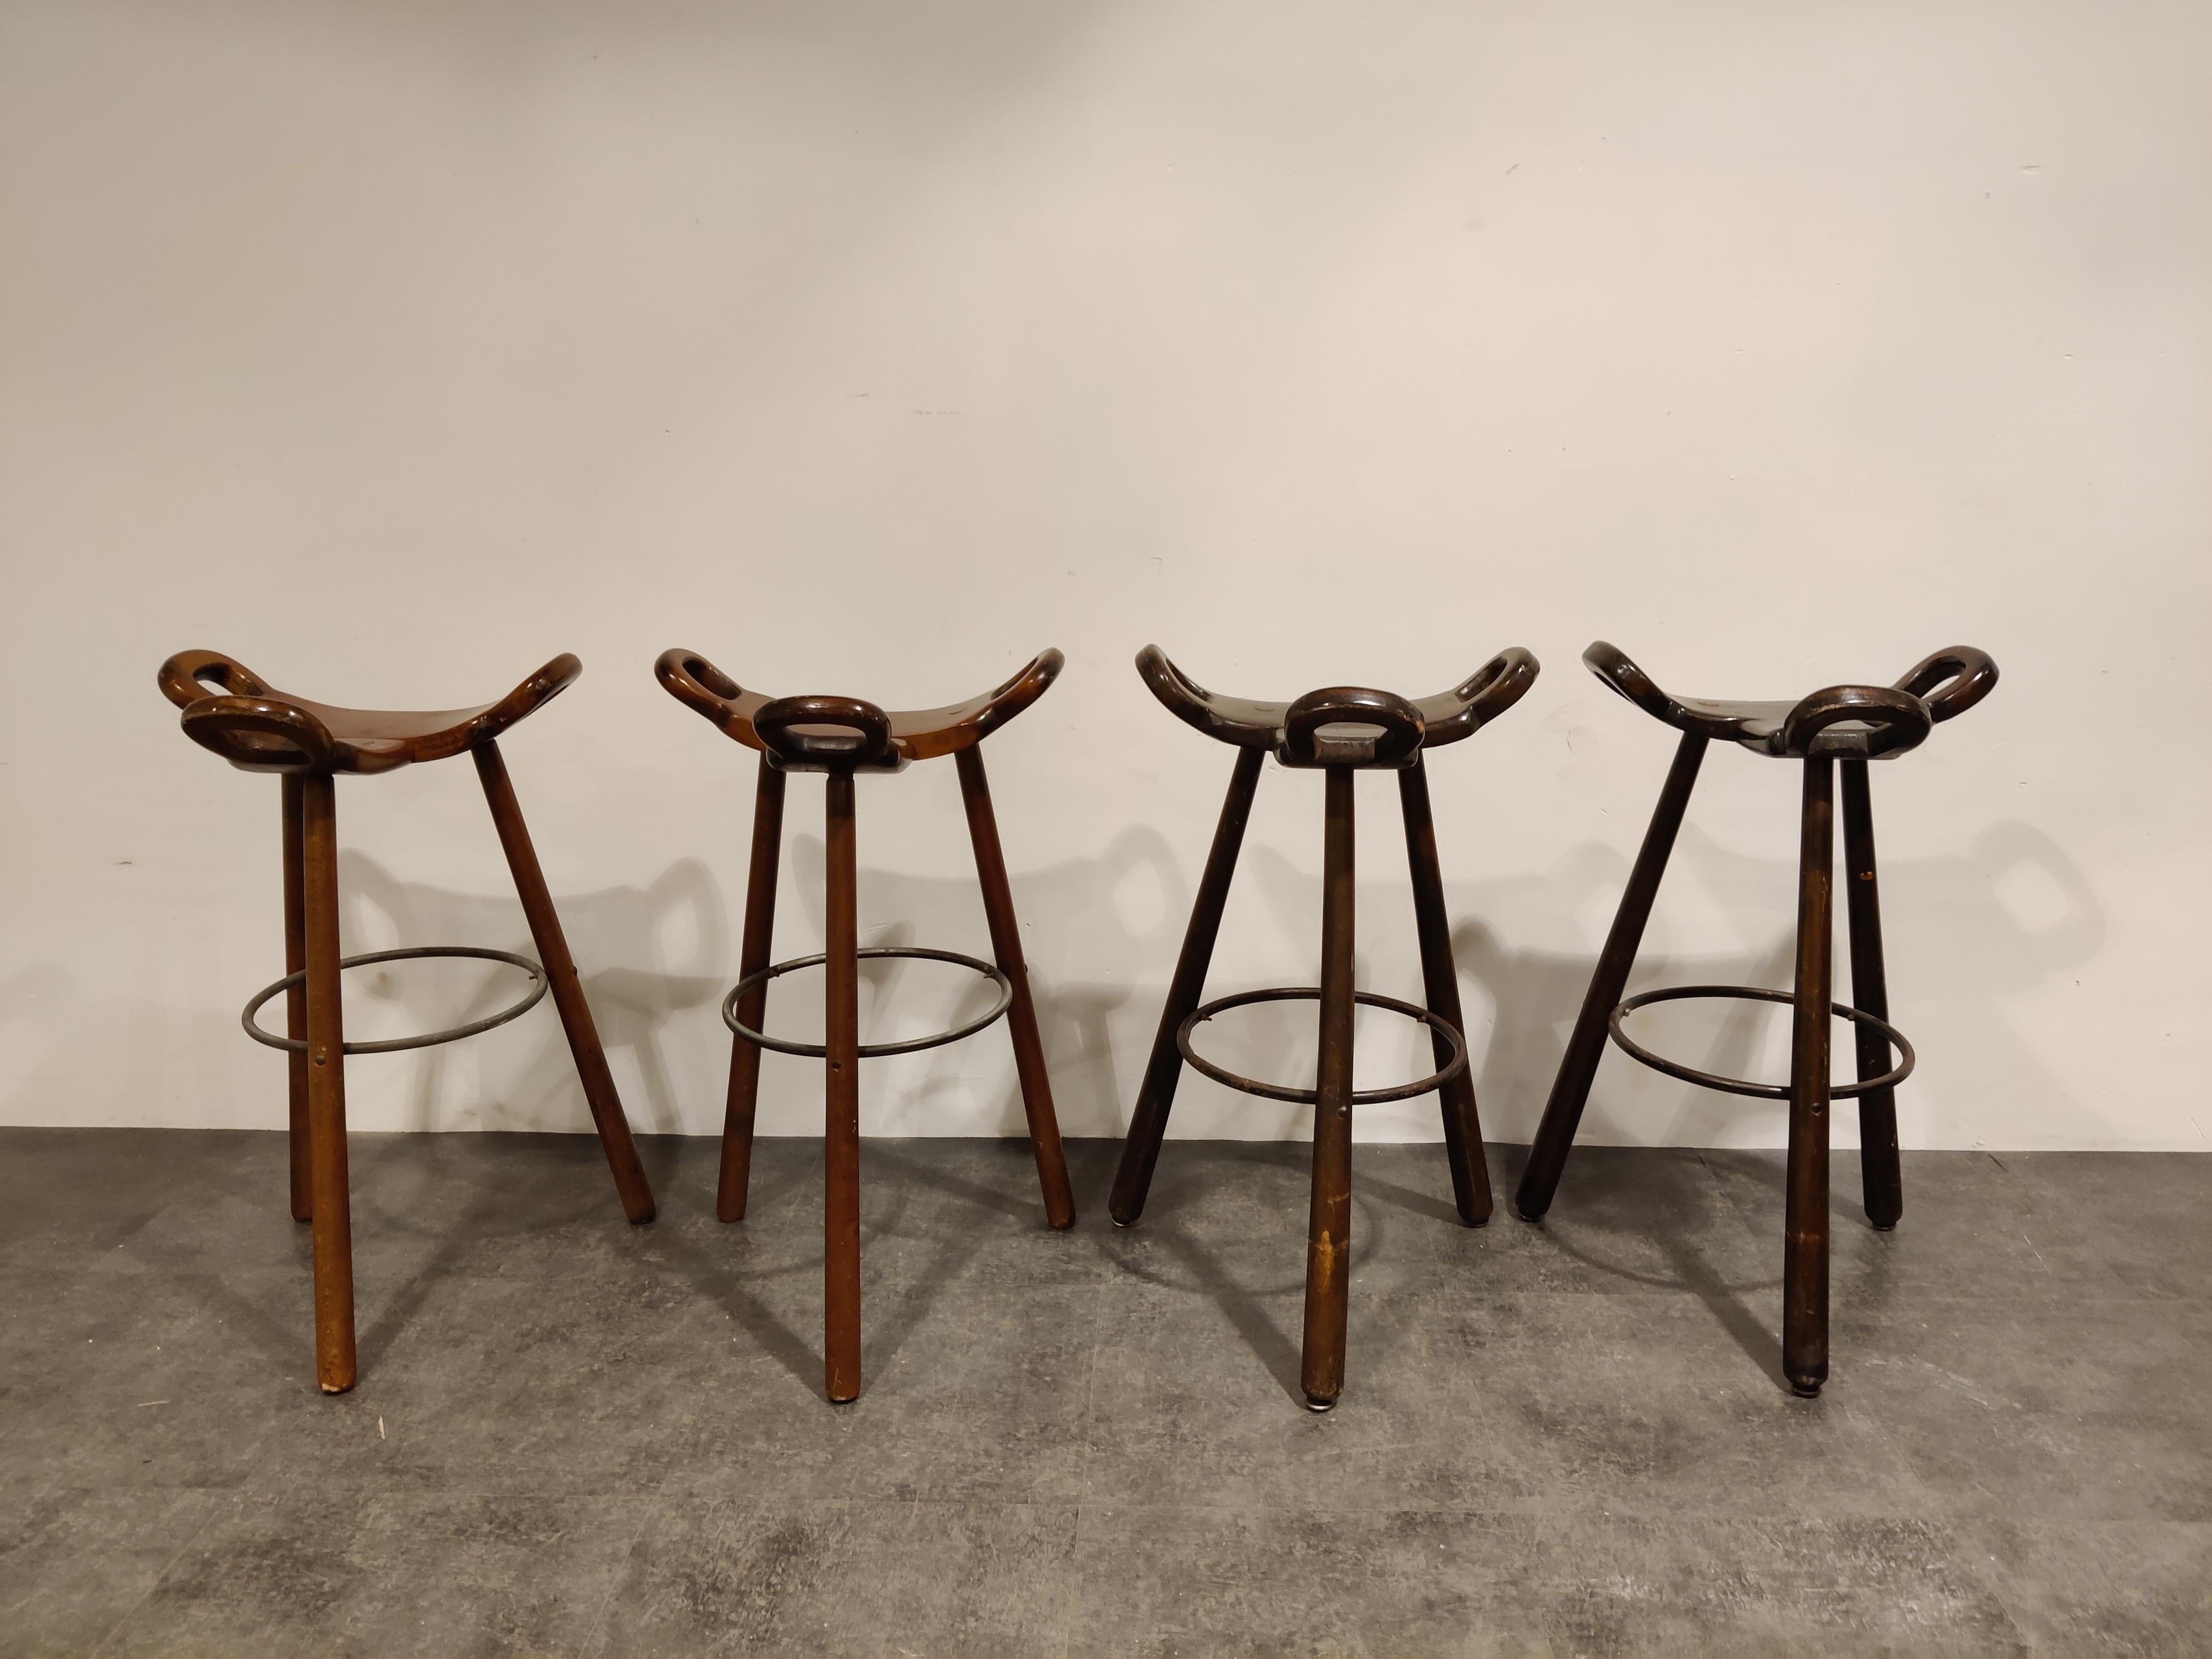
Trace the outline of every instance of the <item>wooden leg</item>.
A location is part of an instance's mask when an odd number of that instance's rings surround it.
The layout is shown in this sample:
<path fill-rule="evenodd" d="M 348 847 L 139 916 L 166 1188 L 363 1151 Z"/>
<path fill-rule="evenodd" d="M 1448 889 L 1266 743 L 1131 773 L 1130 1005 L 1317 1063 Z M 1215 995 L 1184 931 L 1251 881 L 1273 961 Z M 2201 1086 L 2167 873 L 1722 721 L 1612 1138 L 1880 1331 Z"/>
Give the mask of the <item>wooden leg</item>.
<path fill-rule="evenodd" d="M 635 1224 L 650 1222 L 655 1215 L 655 1205 L 556 914 L 496 743 L 486 742 L 471 750 L 584 1089 L 585 1095 L 627 1216 Z"/>
<path fill-rule="evenodd" d="M 744 979 L 770 965 L 773 922 L 780 865 L 781 836 L 786 775 L 763 757 L 758 768 L 749 879 L 738 975 Z M 742 1220 L 745 1216 L 762 1051 L 757 1045 L 733 1035 L 716 1200 L 717 1218 L 726 1223 Z M 768 987 L 765 981 L 740 997 L 736 1012 L 740 1021 L 754 1030 L 763 1030 Z"/>
<path fill-rule="evenodd" d="M 1846 907 L 1849 922 L 1852 1006 L 1886 1022 L 1888 1015 L 1874 836 L 1865 759 L 1849 756 L 1840 762 L 1847 877 Z M 1859 1099 L 1864 1208 L 1872 1225 L 1881 1231 L 1895 1228 L 1902 1212 L 1901 1170 L 1893 1087 L 1862 1094 Z M 1880 1033 L 1855 1022 L 1856 1071 L 1862 1082 L 1885 1073 L 1892 1064 L 1888 1044 Z"/>
<path fill-rule="evenodd" d="M 854 1400 L 860 1391 L 860 1146 L 858 1082 L 858 996 L 854 783 L 850 772 L 831 772 L 826 778 L 827 892 L 825 941 L 826 1188 L 825 1215 L 825 1388 L 830 1401 L 841 1403 Z"/>
<path fill-rule="evenodd" d="M 334 792 L 331 776 L 322 775 L 301 778 L 307 1052 L 317 1374 L 323 1392 L 335 1394 L 350 1389 L 357 1380 L 343 1079 Z"/>
<path fill-rule="evenodd" d="M 1676 754 L 1570 1039 L 1515 1195 L 1515 1208 L 1525 1220 L 1540 1221 L 1553 1200 L 1607 1039 L 1610 1014 L 1620 1001 L 1690 796 L 1708 739 L 1695 733 L 1685 733 Z"/>
<path fill-rule="evenodd" d="M 1425 769 L 1418 754 L 1413 765 L 1398 772 L 1427 1008 L 1464 1036 L 1465 1029 L 1437 858 L 1435 832 Z M 1458 1212 L 1465 1225 L 1480 1226 L 1491 1218 L 1493 1204 L 1471 1074 L 1465 1071 L 1439 1091 L 1447 1152 Z M 1440 1068 L 1451 1060 L 1451 1044 L 1439 1035 L 1431 1042 L 1436 1063 Z"/>
<path fill-rule="evenodd" d="M 1240 749 L 1143 1080 L 1109 1198 L 1109 1217 L 1117 1226 L 1133 1225 L 1142 1213 L 1183 1064 L 1176 1037 L 1182 1024 L 1199 1004 L 1266 753 L 1263 749 Z"/>
<path fill-rule="evenodd" d="M 1833 762 L 1824 756 L 1805 761 L 1785 1219 L 1784 1339 L 1784 1370 L 1791 1389 L 1802 1395 L 1818 1395 L 1828 1370 L 1829 1142 Z"/>
<path fill-rule="evenodd" d="M 1354 997 L 1354 855 L 1353 770 L 1345 765 L 1326 769 L 1324 896 L 1316 1110 L 1301 1382 L 1310 1408 L 1319 1411 L 1332 1407 L 1343 1389 L 1348 1309 Z"/>
<path fill-rule="evenodd" d="M 1073 1201 L 1015 913 L 982 758 L 978 745 L 958 751 L 956 759 L 996 963 L 1011 981 L 1012 994 L 1007 1015 L 1025 1113 L 1049 1225 L 1058 1230 L 1071 1226 L 1075 1219 Z"/>
<path fill-rule="evenodd" d="M 283 872 L 285 933 L 285 966 L 287 976 L 302 972 L 307 962 L 303 826 L 303 781 L 297 775 L 285 774 L 282 779 L 283 830 Z M 305 1222 L 312 1218 L 311 1133 L 308 1105 L 310 1061 L 304 1048 L 288 1055 L 289 1106 L 289 1151 L 290 1213 L 295 1221 Z M 286 991 L 286 1036 L 295 1042 L 305 1040 L 307 1030 L 307 994 L 305 981 Z"/>

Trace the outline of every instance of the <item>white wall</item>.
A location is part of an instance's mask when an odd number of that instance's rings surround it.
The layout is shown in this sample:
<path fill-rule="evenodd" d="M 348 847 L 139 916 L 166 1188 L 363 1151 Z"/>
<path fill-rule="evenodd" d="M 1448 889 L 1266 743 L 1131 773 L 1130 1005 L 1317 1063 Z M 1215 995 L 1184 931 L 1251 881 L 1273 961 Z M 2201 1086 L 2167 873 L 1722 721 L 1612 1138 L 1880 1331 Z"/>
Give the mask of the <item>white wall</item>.
<path fill-rule="evenodd" d="M 1876 777 L 1895 1015 L 1923 1056 L 1899 1103 L 1908 1146 L 2206 1146 L 2207 550 L 2211 11 L 2175 4 L 609 4 L 10 0 L 0 5 L 0 616 L 12 686 L 0 756 L 0 1120 L 21 1123 L 278 1125 L 284 1067 L 237 1031 L 237 1005 L 281 969 L 276 792 L 184 741 L 153 674 L 171 651 L 207 645 L 321 700 L 434 708 L 489 698 L 564 648 L 586 675 L 506 747 L 635 1121 L 658 1131 L 717 1127 L 752 779 L 745 755 L 658 690 L 650 661 L 683 642 L 752 684 L 922 706 L 983 688 L 1047 643 L 1069 653 L 1063 683 L 988 750 L 1068 1132 L 1119 1132 L 1157 1015 L 1231 758 L 1153 706 L 1128 664 L 1149 639 L 1223 690 L 1277 696 L 1346 679 L 1425 694 L 1518 642 L 1547 672 L 1514 714 L 1433 769 L 1447 880 L 1489 1133 L 1526 1138 L 1671 750 L 1673 734 L 1606 693 L 1576 660 L 1603 635 L 1686 693 L 1790 696 L 1842 678 L 1886 679 L 1954 640 L 1990 650 L 2005 676 L 1990 701 Z M 527 945 L 470 769 L 456 762 L 339 787 L 349 949 L 446 940 Z M 1729 750 L 1710 757 L 1639 975 L 1787 981 L 1798 784 L 1793 769 Z M 583 1127 L 581 1104 L 550 1008 L 473 1043 L 351 1067 L 353 1121 L 366 1127 Z M 983 948 L 955 779 L 935 764 L 860 787 L 863 929 L 870 939 Z M 1311 979 L 1318 946 L 1319 780 L 1269 769 L 1215 973 L 1219 988 Z M 1003 1033 L 868 1072 L 870 1133 L 1009 1132 L 1019 1123 Z M 1585 1133 L 1636 1142 L 1774 1144 L 1781 1110 L 1650 1077 L 1611 1056 Z M 1405 995 L 1418 985 L 1390 781 L 1362 781 L 1361 982 Z M 819 938 L 820 787 L 794 782 L 781 955 Z M 1177 1132 L 1296 1136 L 1304 1115 L 1188 1079 Z M 471 982 L 406 979 L 349 1004 L 356 1035 L 446 1021 Z M 1781 1073 L 1769 1021 L 1671 1024 L 1686 1059 Z M 818 1127 L 815 1068 L 769 1060 L 763 1127 Z M 1217 1038 L 1227 1060 L 1296 1072 L 1311 1042 L 1292 1024 Z M 918 969 L 872 1032 L 922 1030 L 951 1000 Z M 1430 1137 L 1427 1100 L 1365 1114 L 1368 1137 Z M 1362 1075 L 1402 1074 L 1415 1045 L 1377 1025 Z M 786 1030 L 819 1030 L 802 993 L 771 1003 Z"/>

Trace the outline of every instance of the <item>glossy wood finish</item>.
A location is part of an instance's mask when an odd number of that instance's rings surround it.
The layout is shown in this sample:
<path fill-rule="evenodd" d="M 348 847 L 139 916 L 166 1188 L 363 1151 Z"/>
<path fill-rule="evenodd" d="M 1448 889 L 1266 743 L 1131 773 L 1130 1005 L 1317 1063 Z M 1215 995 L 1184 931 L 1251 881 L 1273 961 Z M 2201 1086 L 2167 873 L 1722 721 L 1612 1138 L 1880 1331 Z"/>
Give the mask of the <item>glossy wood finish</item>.
<path fill-rule="evenodd" d="M 1866 762 L 1855 757 L 1839 761 L 1842 787 L 1852 1006 L 1880 1019 L 1887 1020 L 1887 1003 L 1873 825 Z M 1859 1097 L 1863 1200 L 1869 1223 L 1879 1231 L 1893 1230 L 1902 1215 L 1901 1165 L 1893 1085 L 1864 1092 Z M 1862 1023 L 1854 1023 L 1857 1074 L 1862 1083 L 1883 1075 L 1890 1065 L 1888 1048 L 1881 1034 Z"/>
<path fill-rule="evenodd" d="M 1427 1007 L 1456 1030 L 1465 1032 L 1425 766 L 1417 756 L 1413 764 L 1397 772 Z M 1493 1203 L 1472 1078 L 1464 1069 L 1440 1086 L 1439 1101 L 1457 1212 L 1462 1222 L 1470 1226 L 1484 1225 L 1492 1213 Z M 1440 1071 L 1453 1059 L 1453 1045 L 1443 1036 L 1432 1033 L 1432 1053 Z"/>
<path fill-rule="evenodd" d="M 1526 1221 L 1540 1221 L 1553 1201 L 1607 1042 L 1611 1012 L 1621 997 L 1702 763 L 1709 739 L 1700 732 L 1688 732 L 1682 737 L 1571 1033 L 1515 1196 L 1515 1209 Z"/>
<path fill-rule="evenodd" d="M 374 774 L 421 762 L 452 757 L 491 740 L 567 688 L 580 672 L 580 660 L 570 653 L 556 657 L 496 702 L 461 709 L 422 712 L 366 710 L 323 704 L 272 689 L 257 675 L 222 653 L 204 650 L 178 653 L 158 671 L 163 694 L 186 713 L 183 724 L 186 734 L 242 769 L 256 771 Z"/>
<path fill-rule="evenodd" d="M 1929 655 L 1892 686 L 1840 685 L 1826 688 L 1797 701 L 1723 701 L 1676 697 L 1661 690 L 1647 673 L 1616 646 L 1600 640 L 1584 653 L 1584 664 L 1617 693 L 1670 726 L 1710 738 L 1735 742 L 1759 754 L 1796 758 L 1814 753 L 1873 758 L 1904 752 L 1924 740 L 1933 725 L 1962 714 L 1986 696 L 1997 681 L 1996 666 L 1986 654 L 1972 647 L 1952 647 Z"/>
<path fill-rule="evenodd" d="M 1785 1202 L 1784 1290 L 1784 1372 L 1791 1389 L 1802 1395 L 1816 1395 L 1827 1376 L 1828 1363 L 1830 1026 L 1833 846 L 1833 763 L 1819 754 L 1805 760 Z"/>
<path fill-rule="evenodd" d="M 301 776 L 288 774 L 281 780 L 283 817 L 282 857 L 285 927 L 285 969 L 287 976 L 302 973 L 307 964 L 303 783 Z M 309 1125 L 309 1062 L 305 1048 L 288 1054 L 290 1211 L 295 1221 L 306 1222 L 312 1218 L 311 1137 Z M 307 994 L 304 979 L 286 992 L 286 1036 L 298 1042 L 307 1036 Z"/>
<path fill-rule="evenodd" d="M 1344 1389 L 1351 1254 L 1352 1095 L 1353 1091 L 1355 890 L 1353 769 L 1346 764 L 1326 769 L 1322 945 L 1308 1255 L 1300 1382 L 1310 1409 L 1329 1410 Z"/>
<path fill-rule="evenodd" d="M 1853 997 L 1854 1022 L 1858 1080 L 1884 1085 L 1860 1091 L 1864 1200 L 1869 1221 L 1881 1231 L 1894 1226 L 1903 1210 L 1890 1041 L 1896 1040 L 1910 1069 L 1910 1049 L 1887 1024 L 1888 1015 L 1867 761 L 1905 751 L 1986 696 L 1997 681 L 1996 665 L 1981 651 L 1958 646 L 1931 654 L 1891 687 L 1831 686 L 1796 702 L 1723 702 L 1669 696 L 1616 647 L 1596 641 L 1584 662 L 1620 694 L 1685 733 L 1571 1036 L 1515 1200 L 1524 1218 L 1539 1220 L 1550 1205 L 1706 744 L 1722 738 L 1762 754 L 1800 758 L 1804 765 L 1799 903 L 1785 1202 L 1784 1376 L 1797 1394 L 1817 1395 L 1828 1375 L 1829 1182 L 1834 774 L 1841 763 Z M 1717 1086 L 1746 1086 L 1708 1078 Z"/>
<path fill-rule="evenodd" d="M 342 1393 L 354 1387 L 357 1377 L 345 1110 L 334 783 L 327 775 L 301 779 L 304 923 L 313 1293 L 317 1376 L 324 1393 Z"/>
<path fill-rule="evenodd" d="M 1308 694 L 1295 703 L 1264 702 L 1214 693 L 1198 684 L 1153 644 L 1138 653 L 1138 672 L 1162 704 L 1187 723 L 1215 739 L 1242 747 L 1291 750 L 1285 764 L 1328 764 L 1312 755 L 1309 745 L 1291 742 L 1291 720 L 1296 708 L 1309 726 L 1331 720 L 1361 724 L 1382 708 L 1393 726 L 1402 723 L 1401 709 L 1418 717 L 1417 744 L 1431 748 L 1462 739 L 1513 706 L 1533 684 L 1539 670 L 1534 657 L 1521 647 L 1508 648 L 1451 690 L 1413 701 L 1361 688 L 1338 687 Z M 1390 761 L 1358 760 L 1360 764 L 1389 764 Z M 1366 712 L 1358 707 L 1361 699 L 1372 699 Z M 1325 707 L 1335 711 L 1316 717 L 1316 710 Z"/>
<path fill-rule="evenodd" d="M 672 647 L 655 662 L 656 676 L 669 692 L 742 744 L 767 753 L 785 769 L 891 771 L 914 762 L 958 753 L 978 744 L 1035 702 L 1058 677 L 1065 663 L 1061 652 L 1048 648 L 992 691 L 954 704 L 923 710 L 887 711 L 858 699 L 813 697 L 775 699 L 746 689 L 697 653 Z M 848 748 L 845 741 L 854 735 L 865 740 Z"/>
<path fill-rule="evenodd" d="M 1279 988 L 1205 1004 L 1210 1013 L 1251 1001 L 1312 996 L 1318 1005 L 1319 1041 L 1301 1382 L 1307 1405 L 1318 1412 L 1332 1408 L 1344 1388 L 1350 1259 L 1353 1033 L 1358 994 L 1354 982 L 1354 774 L 1362 769 L 1397 772 L 1431 1036 L 1441 1079 L 1421 1079 L 1390 1098 L 1438 1088 L 1458 1215 L 1470 1226 L 1487 1221 L 1492 1201 L 1472 1082 L 1465 1069 L 1461 1007 L 1425 763 L 1426 747 L 1465 737 L 1518 701 L 1539 672 L 1534 657 L 1518 647 L 1504 652 L 1450 692 L 1416 701 L 1371 688 L 1334 685 L 1281 703 L 1224 696 L 1202 688 L 1151 645 L 1137 656 L 1138 672 L 1159 701 L 1184 722 L 1239 751 L 1122 1152 L 1109 1206 L 1116 1224 L 1132 1225 L 1142 1214 L 1185 1057 L 1179 1037 L 1198 1010 L 1262 763 L 1270 752 L 1283 767 L 1322 770 L 1326 792 L 1322 969 L 1318 988 Z M 1200 1068 L 1235 1087 L 1279 1097 L 1281 1086 L 1228 1074 L 1200 1060 Z M 1370 997 L 1418 1018 L 1419 1009 Z"/>
<path fill-rule="evenodd" d="M 244 770 L 279 774 L 282 791 L 286 973 L 306 975 L 286 993 L 286 1033 L 308 1045 L 289 1057 L 290 1213 L 313 1224 L 319 1382 L 327 1393 L 353 1387 L 356 1371 L 337 908 L 334 775 L 382 773 L 408 764 L 471 752 L 626 1212 L 634 1222 L 652 1219 L 654 1203 L 495 737 L 567 687 L 581 670 L 574 655 L 558 656 L 502 699 L 470 709 L 427 713 L 352 710 L 279 693 L 233 658 L 196 650 L 172 656 L 157 672 L 161 692 L 183 710 L 179 724 L 188 736 Z"/>
<path fill-rule="evenodd" d="M 545 971 L 586 1100 L 626 1215 L 634 1224 L 650 1222 L 655 1215 L 655 1205 L 588 1006 L 504 763 L 495 742 L 487 740 L 471 750 L 541 963 Z"/>
<path fill-rule="evenodd" d="M 995 962 L 1011 982 L 1012 996 L 1007 1016 L 1026 1119 L 1048 1222 L 1056 1230 L 1072 1226 L 1075 1218 L 1074 1205 L 1009 882 L 980 746 L 972 745 L 957 752 L 956 760 Z"/>
<path fill-rule="evenodd" d="M 955 705 L 918 711 L 888 711 L 861 699 L 820 694 L 777 699 L 746 689 L 696 652 L 673 647 L 657 659 L 654 673 L 666 690 L 734 740 L 761 753 L 739 979 L 749 979 L 769 968 L 786 774 L 799 770 L 825 774 L 829 828 L 824 1057 L 826 1091 L 825 1393 L 833 1402 L 851 1401 L 861 1391 L 858 994 L 854 781 L 856 774 L 897 772 L 914 761 L 954 756 L 997 965 L 1008 980 L 1008 1024 L 1048 1223 L 1056 1229 L 1073 1224 L 1074 1205 L 1018 929 L 980 744 L 1048 690 L 1064 664 L 1060 652 L 1047 649 L 994 691 Z M 724 1222 L 744 1218 L 761 1059 L 759 1044 L 734 1036 L 716 1210 Z M 739 997 L 733 1012 L 743 1026 L 763 1033 L 767 978 Z"/>
<path fill-rule="evenodd" d="M 741 944 L 739 979 L 747 979 L 770 965 L 785 793 L 785 774 L 763 756 L 758 765 L 746 903 Z M 716 1197 L 717 1218 L 726 1224 L 744 1219 L 746 1211 L 762 1054 L 760 1046 L 733 1035 Z M 739 998 L 737 1012 L 741 1022 L 756 1031 L 764 1030 L 768 982 L 764 980 Z"/>
<path fill-rule="evenodd" d="M 854 776 L 850 772 L 831 772 L 826 780 L 825 1059 L 825 1391 L 830 1401 L 844 1404 L 859 1397 L 861 1374 L 860 1316 L 859 1066 L 855 808 Z"/>
<path fill-rule="evenodd" d="M 1142 1214 L 1184 1063 L 1176 1038 L 1182 1024 L 1200 1004 L 1267 750 L 1253 746 L 1240 749 L 1233 770 L 1127 1136 L 1109 1198 L 1109 1216 L 1117 1226 L 1131 1226 Z"/>

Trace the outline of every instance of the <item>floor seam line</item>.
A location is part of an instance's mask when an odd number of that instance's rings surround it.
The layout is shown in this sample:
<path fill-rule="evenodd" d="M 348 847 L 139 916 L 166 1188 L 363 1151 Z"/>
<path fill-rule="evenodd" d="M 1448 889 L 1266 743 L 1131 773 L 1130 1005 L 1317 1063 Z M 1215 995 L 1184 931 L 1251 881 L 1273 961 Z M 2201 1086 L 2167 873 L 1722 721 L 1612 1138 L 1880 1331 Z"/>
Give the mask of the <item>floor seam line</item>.
<path fill-rule="evenodd" d="M 646 1501 L 646 1511 L 617 1565 L 613 1578 L 588 1628 L 576 1650 L 579 1659 L 584 1659 L 592 1651 L 616 1598 L 622 1589 L 630 1562 L 645 1534 L 653 1524 L 656 1513 L 652 1506 L 660 1495 L 658 1489 Z"/>
<path fill-rule="evenodd" d="M 163 1565 L 147 1588 L 115 1622 L 92 1651 L 91 1659 L 96 1659 L 106 1652 L 123 1627 L 146 1603 L 214 1519 L 211 1509 Z"/>

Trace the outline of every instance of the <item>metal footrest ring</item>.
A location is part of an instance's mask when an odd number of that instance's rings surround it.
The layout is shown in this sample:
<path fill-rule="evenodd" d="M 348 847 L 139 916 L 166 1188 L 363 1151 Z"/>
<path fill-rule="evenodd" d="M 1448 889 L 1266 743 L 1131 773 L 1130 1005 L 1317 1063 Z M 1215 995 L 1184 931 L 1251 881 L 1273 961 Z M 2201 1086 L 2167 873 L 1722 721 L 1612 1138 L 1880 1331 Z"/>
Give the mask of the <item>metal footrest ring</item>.
<path fill-rule="evenodd" d="M 1267 1083 L 1229 1072 L 1196 1053 L 1191 1038 L 1196 1026 L 1230 1009 L 1262 1002 L 1320 999 L 1318 987 L 1285 987 L 1248 992 L 1222 998 L 1195 1008 L 1179 1027 L 1176 1042 L 1184 1059 L 1203 1075 L 1243 1092 L 1289 1103 L 1311 1104 L 1317 1101 L 1317 1091 Z M 1382 1008 L 1426 1024 L 1446 1037 L 1452 1048 L 1452 1058 L 1441 1070 L 1425 1079 L 1395 1087 L 1353 1092 L 1350 1099 L 1352 1105 L 1369 1105 L 1409 1098 L 1436 1090 L 1467 1071 L 1468 1052 L 1462 1035 L 1449 1022 L 1419 1006 L 1370 993 L 1354 993 L 1356 1004 Z"/>
<path fill-rule="evenodd" d="M 872 1058 L 924 1050 L 964 1038 L 987 1027 L 1006 1012 L 1012 1000 L 1013 988 L 1010 978 L 995 965 L 957 952 L 921 947 L 870 947 L 856 951 L 860 959 L 890 957 L 942 961 L 962 966 L 997 983 L 1000 992 L 995 1005 L 983 1015 L 960 1026 L 919 1038 L 894 1042 L 860 1045 L 856 1051 L 860 1058 Z M 746 991 L 785 974 L 825 963 L 825 955 L 817 954 L 773 964 L 742 979 L 726 997 L 721 1008 L 723 1020 L 737 1036 L 765 1049 L 806 1057 L 826 1058 L 826 1045 L 774 1038 L 744 1025 L 736 1015 L 737 1004 Z"/>
<path fill-rule="evenodd" d="M 342 1053 L 347 1055 L 392 1052 L 437 1045 L 475 1035 L 511 1021 L 532 1008 L 544 995 L 550 984 L 540 963 L 518 954 L 479 946 L 406 947 L 342 958 L 340 970 L 380 963 L 425 958 L 466 958 L 494 961 L 522 969 L 532 977 L 533 987 L 521 1001 L 486 1018 L 434 1033 L 379 1041 L 343 1043 Z M 253 996 L 241 1013 L 241 1022 L 247 1035 L 264 1045 L 293 1053 L 306 1052 L 307 1041 L 277 1036 L 258 1027 L 253 1016 L 271 999 L 307 980 L 305 969 L 279 980 Z"/>
<path fill-rule="evenodd" d="M 1796 999 L 1791 994 L 1747 986 L 1699 986 L 1661 988 L 1625 1000 L 1613 1009 L 1608 1023 L 1613 1040 L 1626 1053 L 1642 1063 L 1672 1077 L 1718 1091 L 1759 1098 L 1789 1101 L 1792 1092 L 1788 1085 L 1754 1083 L 1702 1072 L 1652 1053 L 1626 1035 L 1622 1025 L 1626 1015 L 1651 1003 L 1685 999 L 1729 998 L 1769 1001 L 1795 1006 Z M 1830 1085 L 1831 1099 L 1848 1099 L 1894 1086 L 1911 1074 L 1917 1058 L 1911 1043 L 1893 1026 L 1867 1012 L 1838 1003 L 1830 1003 L 1832 1013 L 1877 1030 L 1897 1051 L 1899 1061 L 1892 1071 L 1874 1079 Z"/>

